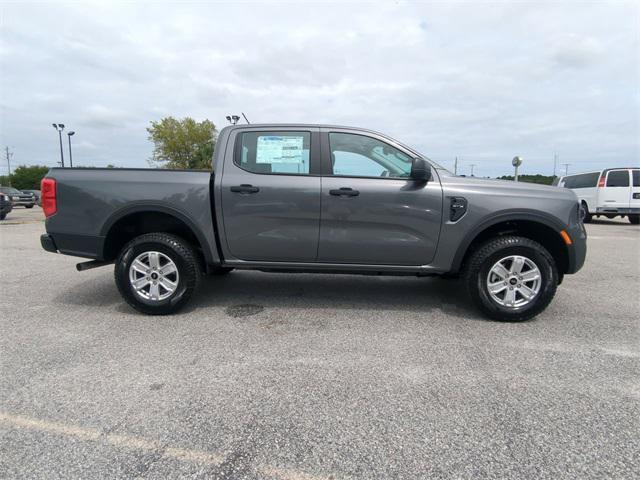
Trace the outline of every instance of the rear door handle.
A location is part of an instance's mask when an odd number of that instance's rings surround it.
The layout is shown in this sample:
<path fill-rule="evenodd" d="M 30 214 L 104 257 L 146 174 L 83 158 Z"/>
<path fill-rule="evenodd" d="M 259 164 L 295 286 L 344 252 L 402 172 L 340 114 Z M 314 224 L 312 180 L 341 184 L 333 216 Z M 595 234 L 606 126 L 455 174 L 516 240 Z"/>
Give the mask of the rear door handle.
<path fill-rule="evenodd" d="M 234 186 L 230 187 L 231 192 L 238 193 L 248 194 L 255 193 L 259 192 L 259 188 L 253 186 L 249 184 L 242 184 L 239 186 Z"/>
<path fill-rule="evenodd" d="M 351 188 L 347 187 L 343 187 L 339 189 L 333 189 L 329 191 L 330 195 L 337 196 L 358 196 L 360 192 Z"/>

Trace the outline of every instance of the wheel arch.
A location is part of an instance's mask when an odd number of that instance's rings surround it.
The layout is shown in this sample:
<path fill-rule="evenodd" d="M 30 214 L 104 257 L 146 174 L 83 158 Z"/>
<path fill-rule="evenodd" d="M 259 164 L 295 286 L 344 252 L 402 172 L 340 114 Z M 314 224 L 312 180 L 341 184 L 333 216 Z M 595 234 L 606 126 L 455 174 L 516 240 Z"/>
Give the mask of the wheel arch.
<path fill-rule="evenodd" d="M 466 259 L 480 245 L 490 238 L 502 235 L 519 235 L 535 241 L 544 246 L 554 258 L 560 277 L 569 270 L 569 251 L 560 233 L 565 227 L 562 223 L 553 217 L 537 211 L 511 211 L 490 218 L 482 222 L 470 232 L 465 237 L 459 246 L 454 257 L 452 272 L 458 272 L 464 267 Z"/>
<path fill-rule="evenodd" d="M 107 260 L 115 259 L 118 253 L 126 243 L 137 236 L 147 233 L 158 232 L 173 233 L 183 238 L 193 244 L 207 265 L 215 263 L 211 251 L 211 247 L 205 236 L 196 223 L 187 214 L 170 206 L 154 204 L 140 204 L 123 208 L 113 213 L 103 225 L 100 234 L 104 239 L 102 247 L 102 259 Z"/>

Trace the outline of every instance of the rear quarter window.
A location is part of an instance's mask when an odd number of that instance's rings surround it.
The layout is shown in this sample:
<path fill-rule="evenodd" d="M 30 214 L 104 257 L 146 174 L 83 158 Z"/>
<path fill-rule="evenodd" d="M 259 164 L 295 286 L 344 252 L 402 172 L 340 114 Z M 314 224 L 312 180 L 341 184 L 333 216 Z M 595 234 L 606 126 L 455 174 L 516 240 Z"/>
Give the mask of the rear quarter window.
<path fill-rule="evenodd" d="M 640 187 L 640 170 L 632 170 L 633 186 L 636 187 Z"/>
<path fill-rule="evenodd" d="M 629 170 L 615 170 L 608 173 L 606 185 L 608 187 L 629 187 L 630 183 L 629 182 Z"/>
<path fill-rule="evenodd" d="M 599 177 L 598 171 L 593 173 L 582 174 L 574 176 L 574 183 L 572 187 L 577 189 L 582 188 L 591 188 L 596 187 Z"/>

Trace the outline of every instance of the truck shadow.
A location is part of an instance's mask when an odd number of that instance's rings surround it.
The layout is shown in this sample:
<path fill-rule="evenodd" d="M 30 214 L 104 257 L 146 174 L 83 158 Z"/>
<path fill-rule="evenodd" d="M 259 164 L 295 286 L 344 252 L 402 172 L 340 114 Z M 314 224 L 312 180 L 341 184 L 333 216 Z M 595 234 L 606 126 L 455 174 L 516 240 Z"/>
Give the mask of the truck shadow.
<path fill-rule="evenodd" d="M 234 271 L 227 275 L 204 277 L 200 290 L 184 311 L 190 311 L 209 306 L 227 307 L 232 309 L 252 306 L 260 308 L 328 309 L 384 310 L 389 311 L 440 312 L 468 318 L 481 318 L 465 294 L 462 282 L 455 280 L 445 280 L 437 278 L 352 275 L 308 274 L 280 274 L 246 271 Z"/>

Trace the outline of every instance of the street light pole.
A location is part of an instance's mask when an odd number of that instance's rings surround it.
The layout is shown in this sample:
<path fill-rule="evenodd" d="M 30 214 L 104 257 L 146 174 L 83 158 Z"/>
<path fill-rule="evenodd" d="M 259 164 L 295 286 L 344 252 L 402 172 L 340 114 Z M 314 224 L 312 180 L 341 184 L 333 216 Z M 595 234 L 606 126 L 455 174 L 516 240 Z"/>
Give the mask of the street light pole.
<path fill-rule="evenodd" d="M 561 165 L 565 166 L 565 176 L 569 175 L 568 174 L 568 167 L 572 164 L 568 163 L 564 163 Z"/>
<path fill-rule="evenodd" d="M 69 148 L 69 152 L 70 168 L 73 168 L 72 158 L 71 139 L 71 135 L 72 137 L 75 133 L 75 131 L 71 131 L 67 133 L 68 137 Z"/>
<path fill-rule="evenodd" d="M 475 164 L 470 164 L 471 169 L 471 173 L 470 176 L 473 177 L 474 175 L 474 167 L 477 165 Z"/>
<path fill-rule="evenodd" d="M 60 148 L 61 160 L 61 165 L 63 169 L 64 167 L 64 159 L 63 152 L 62 139 L 61 134 L 65 127 L 64 124 L 55 124 L 55 123 L 51 125 L 58 131 L 59 135 Z"/>

